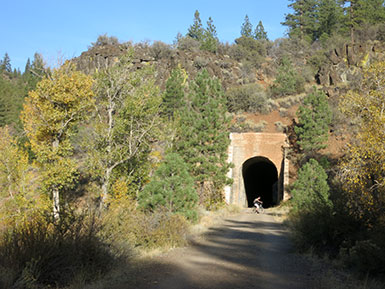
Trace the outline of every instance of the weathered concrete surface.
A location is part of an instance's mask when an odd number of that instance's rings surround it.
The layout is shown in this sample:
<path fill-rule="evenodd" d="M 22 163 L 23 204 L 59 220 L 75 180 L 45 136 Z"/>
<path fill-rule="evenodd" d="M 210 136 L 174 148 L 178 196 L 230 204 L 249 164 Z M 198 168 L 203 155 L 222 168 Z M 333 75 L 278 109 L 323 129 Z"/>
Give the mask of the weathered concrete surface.
<path fill-rule="evenodd" d="M 282 199 L 287 199 L 288 197 L 284 188 L 288 181 L 288 168 L 289 164 L 286 158 L 287 138 L 285 134 L 281 133 L 230 133 L 231 142 L 228 153 L 228 161 L 234 164 L 234 168 L 230 169 L 228 176 L 234 180 L 232 186 L 226 188 L 225 193 L 226 202 L 230 204 L 236 204 L 242 206 L 247 206 L 247 201 L 242 172 L 242 165 L 249 159 L 255 157 L 264 157 L 270 160 L 276 167 L 279 175 L 278 188 L 278 192 Z"/>

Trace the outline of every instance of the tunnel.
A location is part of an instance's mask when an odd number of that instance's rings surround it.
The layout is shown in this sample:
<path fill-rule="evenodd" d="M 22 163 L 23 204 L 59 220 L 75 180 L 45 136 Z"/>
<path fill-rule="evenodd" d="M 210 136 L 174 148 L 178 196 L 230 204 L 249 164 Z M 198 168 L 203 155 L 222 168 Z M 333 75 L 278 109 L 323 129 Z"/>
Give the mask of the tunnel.
<path fill-rule="evenodd" d="M 247 199 L 247 203 L 248 207 L 253 207 L 253 201 L 256 197 L 260 196 L 263 202 L 263 206 L 266 208 L 270 207 L 276 204 L 277 199 L 275 195 L 277 195 L 278 174 L 276 166 L 267 158 L 259 156 L 251 158 L 245 161 L 242 166 L 242 172 L 246 195 Z"/>

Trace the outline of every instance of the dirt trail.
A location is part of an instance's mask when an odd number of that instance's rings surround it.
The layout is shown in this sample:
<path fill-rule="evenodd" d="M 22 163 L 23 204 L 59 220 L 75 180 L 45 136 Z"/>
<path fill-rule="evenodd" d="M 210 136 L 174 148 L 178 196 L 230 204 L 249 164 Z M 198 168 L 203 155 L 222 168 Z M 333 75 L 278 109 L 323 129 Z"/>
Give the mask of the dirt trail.
<path fill-rule="evenodd" d="M 130 286 L 125 288 L 189 289 L 229 288 L 233 289 L 240 288 L 245 289 L 250 288 L 301 289 L 321 288 L 317 281 L 315 269 L 306 259 L 293 252 L 287 232 L 283 226 L 269 210 L 265 210 L 264 214 L 259 215 L 246 212 L 227 218 L 222 224 L 210 229 L 204 237 L 193 243 L 190 247 L 177 249 L 160 257 L 154 258 L 154 265 L 137 276 L 134 288 Z"/>

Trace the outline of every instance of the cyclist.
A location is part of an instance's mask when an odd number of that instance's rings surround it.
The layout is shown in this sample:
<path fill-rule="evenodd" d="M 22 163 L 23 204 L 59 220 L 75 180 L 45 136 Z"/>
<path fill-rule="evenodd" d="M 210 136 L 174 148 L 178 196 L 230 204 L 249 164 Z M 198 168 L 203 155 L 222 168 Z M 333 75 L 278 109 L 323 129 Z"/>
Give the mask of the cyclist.
<path fill-rule="evenodd" d="M 263 202 L 260 197 L 259 195 L 256 199 L 254 199 L 253 203 L 255 207 L 256 212 L 259 213 L 259 212 L 262 207 Z"/>

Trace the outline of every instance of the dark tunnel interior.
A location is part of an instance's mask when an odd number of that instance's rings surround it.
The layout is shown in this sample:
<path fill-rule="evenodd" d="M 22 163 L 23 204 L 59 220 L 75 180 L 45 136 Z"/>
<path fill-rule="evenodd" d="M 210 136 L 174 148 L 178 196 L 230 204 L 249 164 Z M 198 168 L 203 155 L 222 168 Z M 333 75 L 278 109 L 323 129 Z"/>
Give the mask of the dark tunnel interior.
<path fill-rule="evenodd" d="M 246 194 L 247 197 L 248 207 L 253 207 L 253 201 L 256 197 L 260 196 L 263 202 L 263 206 L 266 208 L 270 207 L 274 205 L 274 199 L 273 195 L 276 194 L 278 177 L 277 167 L 268 159 L 264 157 L 255 157 L 245 161 L 242 167 L 242 171 Z"/>

